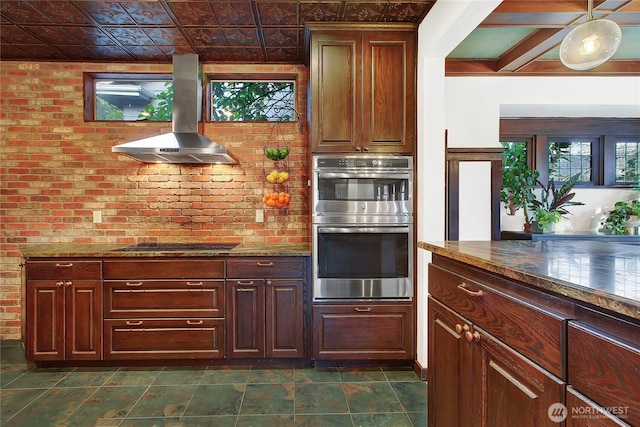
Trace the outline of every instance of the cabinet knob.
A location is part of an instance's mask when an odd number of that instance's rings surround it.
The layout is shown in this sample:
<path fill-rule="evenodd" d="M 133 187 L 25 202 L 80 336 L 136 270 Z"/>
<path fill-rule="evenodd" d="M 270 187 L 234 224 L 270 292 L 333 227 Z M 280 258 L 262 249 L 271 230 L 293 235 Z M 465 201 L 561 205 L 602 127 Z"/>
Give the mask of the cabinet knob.
<path fill-rule="evenodd" d="M 472 341 L 479 342 L 480 340 L 480 336 L 479 332 L 475 331 L 474 332 L 468 331 L 466 331 L 465 334 L 465 339 L 469 342 L 474 342 Z"/>
<path fill-rule="evenodd" d="M 364 146 L 363 149 L 364 152 L 368 152 L 369 151 L 369 147 L 368 146 Z"/>
<path fill-rule="evenodd" d="M 266 283 L 266 285 L 271 285 L 272 283 L 272 281 L 271 280 L 267 280 Z"/>
<path fill-rule="evenodd" d="M 60 287 L 64 285 L 64 282 L 63 281 L 59 281 L 57 282 L 56 283 L 56 287 Z"/>
<path fill-rule="evenodd" d="M 361 147 L 360 146 L 356 146 L 355 149 L 355 151 L 359 152 L 361 151 Z"/>
<path fill-rule="evenodd" d="M 460 324 L 456 324 L 455 327 L 455 329 L 456 333 L 460 334 L 464 331 L 469 331 L 469 326 L 465 324 L 464 326 Z"/>
<path fill-rule="evenodd" d="M 67 287 L 68 287 L 72 285 L 72 282 L 71 281 L 67 281 L 63 284 Z"/>

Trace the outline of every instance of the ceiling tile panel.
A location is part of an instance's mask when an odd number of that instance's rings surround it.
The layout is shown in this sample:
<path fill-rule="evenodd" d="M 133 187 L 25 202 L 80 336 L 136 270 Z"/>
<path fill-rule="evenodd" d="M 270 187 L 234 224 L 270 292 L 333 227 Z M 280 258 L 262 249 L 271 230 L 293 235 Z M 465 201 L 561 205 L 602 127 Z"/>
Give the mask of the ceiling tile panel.
<path fill-rule="evenodd" d="M 284 3 L 280 2 L 276 3 L 268 2 L 259 2 L 257 4 L 260 15 L 261 26 L 298 26 L 298 8 L 297 4 L 292 2 L 288 3 Z"/>
<path fill-rule="evenodd" d="M 231 26 L 235 25 L 240 26 L 253 26 L 256 24 L 253 16 L 253 13 L 250 2 L 244 1 L 238 1 L 236 2 L 217 2 L 211 3 L 212 9 L 219 24 L 223 26 Z"/>
<path fill-rule="evenodd" d="M 38 11 L 47 18 L 51 22 L 64 25 L 65 24 L 83 24 L 88 25 L 92 23 L 81 11 L 68 1 L 36 1 L 38 2 L 31 2 L 36 6 Z"/>
<path fill-rule="evenodd" d="M 123 2 L 122 6 L 131 17 L 140 25 L 165 25 L 174 23 L 160 3 L 154 2 L 135 2 L 127 3 Z"/>
<path fill-rule="evenodd" d="M 45 23 L 51 23 L 51 21 L 44 15 L 24 1 L 8 1 L 0 1 L 0 11 L 6 18 L 15 23 L 26 23 L 30 24 Z"/>
<path fill-rule="evenodd" d="M 78 40 L 79 40 L 86 44 L 91 45 L 115 45 L 116 43 L 103 31 L 97 28 L 91 27 L 68 27 L 64 29 L 66 31 Z"/>
<path fill-rule="evenodd" d="M 106 30 L 124 46 L 142 46 L 153 45 L 152 41 L 146 34 L 143 29 L 139 28 L 127 27 L 110 27 Z"/>
<path fill-rule="evenodd" d="M 230 50 L 226 48 L 214 47 L 198 47 L 197 52 L 201 57 L 208 58 L 209 61 L 214 62 L 233 62 L 234 58 Z"/>
<path fill-rule="evenodd" d="M 239 62 L 264 62 L 266 59 L 261 48 L 245 48 L 239 47 L 241 48 L 231 48 L 230 50 L 234 61 Z"/>
<path fill-rule="evenodd" d="M 39 38 L 52 45 L 80 45 L 83 41 L 75 38 L 62 27 L 44 26 L 37 29 L 38 35 Z"/>
<path fill-rule="evenodd" d="M 266 45 L 272 47 L 282 48 L 287 47 L 297 47 L 298 33 L 298 29 L 287 29 L 283 28 L 281 29 L 263 29 L 263 33 Z"/>
<path fill-rule="evenodd" d="M 221 30 L 216 28 L 188 28 L 184 30 L 188 38 L 192 40 L 194 45 L 199 46 L 203 46 L 207 47 L 214 46 L 225 46 L 226 42 L 225 38 Z"/>
<path fill-rule="evenodd" d="M 55 48 L 39 44 L 37 45 L 20 45 L 21 49 L 25 50 L 31 57 L 36 58 L 43 60 L 60 60 L 67 59 L 63 53 L 59 50 Z"/>
<path fill-rule="evenodd" d="M 277 48 L 268 48 L 267 51 L 267 55 L 270 62 L 292 63 L 303 62 L 298 49 L 286 48 L 279 49 Z"/>
<path fill-rule="evenodd" d="M 106 59 L 100 55 L 95 47 L 90 45 L 70 45 L 64 47 L 64 51 L 67 57 L 72 60 L 91 60 L 100 61 Z"/>
<path fill-rule="evenodd" d="M 189 45 L 186 41 L 183 36 L 177 28 L 145 28 L 144 30 L 147 35 L 153 42 L 157 46 L 164 45 L 162 46 L 177 45 Z"/>
<path fill-rule="evenodd" d="M 4 44 L 37 44 L 41 42 L 38 39 L 22 28 L 14 25 L 3 25 L 1 29 L 1 38 L 3 42 L 2 50 L 5 48 Z"/>
<path fill-rule="evenodd" d="M 300 2 L 300 24 L 302 25 L 306 22 L 320 21 L 327 22 L 338 21 L 338 17 L 340 9 L 341 2 L 337 1 L 333 2 L 328 1 L 320 3 L 314 2 Z"/>
<path fill-rule="evenodd" d="M 158 48 L 154 46 L 127 46 L 127 48 L 138 60 L 147 61 L 159 61 L 164 62 L 171 58 L 166 56 L 164 52 Z"/>
<path fill-rule="evenodd" d="M 116 2 L 82 1 L 84 2 L 77 2 L 78 6 L 82 8 L 88 14 L 99 24 L 104 25 L 135 25 L 135 20 Z"/>
<path fill-rule="evenodd" d="M 191 26 L 214 25 L 217 23 L 208 2 L 176 2 L 168 3 L 169 7 L 178 21 L 179 24 L 183 26 Z"/>
<path fill-rule="evenodd" d="M 22 46 L 18 45 L 7 45 L 2 47 L 2 59 L 8 60 L 15 59 L 22 59 L 26 58 L 33 59 L 37 59 L 37 56 L 33 56 L 29 54 L 29 53 L 22 49 Z"/>
<path fill-rule="evenodd" d="M 384 14 L 384 22 L 418 22 L 426 11 L 426 10 L 430 5 L 423 3 L 425 2 L 417 3 L 391 2 L 388 6 Z"/>
<path fill-rule="evenodd" d="M 255 28 L 225 28 L 224 32 L 227 43 L 229 46 L 238 47 L 255 47 L 260 45 L 257 32 Z"/>
<path fill-rule="evenodd" d="M 363 22 L 379 22 L 380 19 L 386 7 L 386 3 L 346 3 L 344 14 L 344 21 Z"/>

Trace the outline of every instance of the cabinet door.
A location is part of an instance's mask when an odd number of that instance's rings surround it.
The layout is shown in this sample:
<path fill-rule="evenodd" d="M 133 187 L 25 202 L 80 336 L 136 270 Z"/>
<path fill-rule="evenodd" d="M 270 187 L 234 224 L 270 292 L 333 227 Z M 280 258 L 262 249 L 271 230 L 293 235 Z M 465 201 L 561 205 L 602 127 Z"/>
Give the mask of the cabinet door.
<path fill-rule="evenodd" d="M 256 279 L 250 280 L 231 280 L 227 281 L 227 354 L 227 358 L 259 358 L 264 357 L 264 329 L 265 316 L 264 293 L 264 281 Z"/>
<path fill-rule="evenodd" d="M 43 280 L 28 281 L 26 287 L 27 296 L 26 301 L 27 323 L 27 341 L 26 356 L 28 360 L 40 361 L 53 360 L 64 360 L 64 288 L 65 281 Z"/>
<path fill-rule="evenodd" d="M 304 307 L 303 294 L 303 280 L 266 280 L 265 285 L 265 333 L 266 357 L 304 357 L 304 322 L 303 311 Z"/>
<path fill-rule="evenodd" d="M 311 138 L 312 152 L 352 152 L 361 147 L 361 64 L 361 37 L 352 33 L 336 31 L 314 33 L 311 37 L 310 96 L 312 118 L 311 123 Z"/>
<path fill-rule="evenodd" d="M 453 426 L 467 426 L 472 425 L 471 402 L 471 348 L 464 339 L 464 332 L 470 329 L 470 323 L 429 296 L 429 334 L 428 355 L 429 359 L 428 380 L 428 419 L 430 427 Z"/>
<path fill-rule="evenodd" d="M 65 359 L 70 360 L 100 360 L 102 356 L 102 281 L 74 280 L 65 283 Z"/>
<path fill-rule="evenodd" d="M 603 410 L 602 406 L 598 405 L 579 393 L 570 386 L 567 386 L 566 403 L 567 410 L 566 427 L 628 427 L 629 424 L 607 412 Z M 620 415 L 626 417 L 626 411 L 625 407 L 616 406 L 613 408 L 620 412 Z"/>
<path fill-rule="evenodd" d="M 365 33 L 363 41 L 363 72 L 362 151 L 404 153 L 411 154 L 415 137 L 416 108 L 415 91 L 415 58 L 416 32 L 394 32 Z"/>
<path fill-rule="evenodd" d="M 479 417 L 479 422 L 474 424 L 488 427 L 537 426 L 558 426 L 557 422 L 549 417 L 548 412 L 551 405 L 565 402 L 565 384 L 560 380 L 498 341 L 480 329 L 472 331 L 474 337 L 470 345 L 473 349 L 472 361 L 473 365 L 471 370 L 473 374 L 472 405 L 475 419 Z"/>

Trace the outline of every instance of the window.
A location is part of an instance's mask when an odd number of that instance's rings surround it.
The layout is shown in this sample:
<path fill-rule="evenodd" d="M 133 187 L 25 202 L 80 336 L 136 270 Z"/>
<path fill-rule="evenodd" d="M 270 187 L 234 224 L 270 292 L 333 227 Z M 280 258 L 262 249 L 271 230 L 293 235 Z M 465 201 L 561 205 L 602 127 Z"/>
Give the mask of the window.
<path fill-rule="evenodd" d="M 615 182 L 619 184 L 622 183 L 635 183 L 640 182 L 640 142 L 630 141 L 616 141 L 615 146 Z"/>
<path fill-rule="evenodd" d="M 565 182 L 572 176 L 579 174 L 578 186 L 631 187 L 640 184 L 640 119 L 636 118 L 503 118 L 500 122 L 500 142 L 527 141 L 526 148 L 527 165 L 540 173 L 539 179 L 543 184 L 553 177 L 557 184 Z"/>
<path fill-rule="evenodd" d="M 109 74 L 105 73 L 93 74 L 88 73 L 84 75 L 85 97 L 85 121 L 138 121 L 142 120 L 157 121 L 171 121 L 173 106 L 173 83 L 170 75 L 143 75 Z"/>
<path fill-rule="evenodd" d="M 564 182 L 576 174 L 580 175 L 578 182 L 591 182 L 593 174 L 593 156 L 592 149 L 594 141 L 586 141 L 583 139 L 559 138 L 550 138 L 548 145 L 548 175 L 549 179 L 553 178 L 557 182 Z"/>
<path fill-rule="evenodd" d="M 211 117 L 213 121 L 295 121 L 295 81 L 247 81 L 213 80 L 211 84 Z"/>

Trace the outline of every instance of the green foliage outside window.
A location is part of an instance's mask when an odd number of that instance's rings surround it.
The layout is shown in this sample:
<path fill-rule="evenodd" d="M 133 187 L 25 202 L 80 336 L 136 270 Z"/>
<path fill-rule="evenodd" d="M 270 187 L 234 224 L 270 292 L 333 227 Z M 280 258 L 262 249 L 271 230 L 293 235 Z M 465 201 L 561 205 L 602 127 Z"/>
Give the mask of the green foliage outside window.
<path fill-rule="evenodd" d="M 260 121 L 264 120 L 275 121 L 294 121 L 294 83 L 289 81 L 281 82 L 276 81 L 260 82 L 256 81 L 244 82 L 233 82 L 213 81 L 212 86 L 212 120 L 217 121 Z"/>
<path fill-rule="evenodd" d="M 140 119 L 146 119 L 152 121 L 172 121 L 173 103 L 174 94 L 173 89 L 173 82 L 171 81 L 165 83 L 165 91 L 156 94 L 152 100 L 144 109 L 139 116 Z M 154 101 L 156 101 L 154 106 Z"/>

